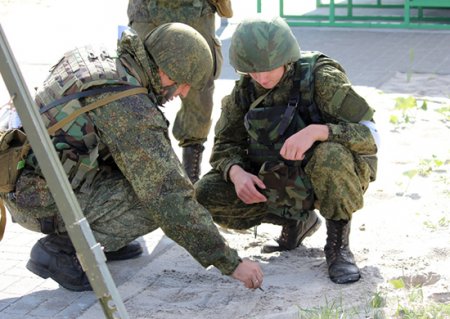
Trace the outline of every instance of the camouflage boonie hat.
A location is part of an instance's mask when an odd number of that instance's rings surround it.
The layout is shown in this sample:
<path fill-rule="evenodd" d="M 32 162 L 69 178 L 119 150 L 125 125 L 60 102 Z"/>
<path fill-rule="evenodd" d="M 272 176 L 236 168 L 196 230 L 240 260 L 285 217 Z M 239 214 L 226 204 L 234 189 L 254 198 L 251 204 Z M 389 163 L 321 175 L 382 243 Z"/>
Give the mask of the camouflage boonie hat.
<path fill-rule="evenodd" d="M 260 72 L 270 71 L 287 64 L 296 61 L 300 58 L 300 47 L 295 37 L 286 22 L 281 17 L 276 17 L 270 20 L 259 18 L 245 20 L 238 25 L 232 37 L 229 51 L 230 63 L 236 70 L 243 73 Z"/>
<path fill-rule="evenodd" d="M 190 26 L 180 23 L 168 23 L 162 25 L 149 34 L 144 42 L 146 48 L 156 63 L 171 79 L 179 84 L 186 83 L 197 89 L 201 89 L 206 83 L 213 71 L 213 61 L 211 52 L 207 43 L 203 36 Z"/>

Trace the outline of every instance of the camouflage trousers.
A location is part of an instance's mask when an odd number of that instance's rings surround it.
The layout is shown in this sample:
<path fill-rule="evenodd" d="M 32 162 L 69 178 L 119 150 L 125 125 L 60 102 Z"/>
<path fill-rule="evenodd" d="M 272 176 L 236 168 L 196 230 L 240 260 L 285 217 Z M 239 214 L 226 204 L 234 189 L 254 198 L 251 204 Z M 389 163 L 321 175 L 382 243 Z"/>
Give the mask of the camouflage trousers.
<path fill-rule="evenodd" d="M 177 114 L 173 125 L 172 132 L 174 137 L 179 142 L 179 146 L 183 147 L 195 144 L 202 144 L 206 141 L 212 122 L 211 118 L 212 116 L 214 85 L 214 80 L 220 76 L 223 60 L 221 49 L 221 45 L 215 34 L 215 15 L 212 13 L 187 21 L 182 21 L 198 31 L 206 40 L 210 48 L 213 55 L 214 67 L 214 74 L 211 74 L 205 87 L 201 90 L 191 88 L 188 95 L 182 99 L 181 107 Z M 132 22 L 131 26 L 138 34 L 142 38 L 159 25 L 149 22 Z"/>
<path fill-rule="evenodd" d="M 105 247 L 105 251 L 114 251 L 124 246 L 133 240 L 158 228 L 158 224 L 141 203 L 129 183 L 119 171 L 110 171 L 102 170 L 93 181 L 92 192 L 88 194 L 75 192 L 82 211 L 87 219 L 96 239 Z M 15 222 L 28 229 L 34 231 L 41 232 L 40 219 L 53 220 L 56 232 L 66 232 L 65 225 L 44 179 L 31 171 L 24 171 L 17 182 L 15 198 L 5 198 L 5 203 Z"/>
<path fill-rule="evenodd" d="M 353 213 L 363 207 L 363 196 L 368 187 L 370 176 L 370 169 L 368 164 L 357 155 L 353 154 L 341 144 L 330 142 L 323 142 L 316 147 L 312 156 L 305 167 L 305 173 L 310 179 L 313 187 L 315 198 L 315 207 L 324 218 L 335 220 L 350 220 Z M 264 203 L 260 203 L 248 205 L 244 203 L 237 197 L 233 183 L 224 180 L 222 174 L 213 169 L 204 176 L 195 185 L 195 195 L 197 200 L 210 211 L 216 223 L 228 228 L 237 229 L 246 229 L 260 224 L 265 216 L 269 213 L 268 206 Z"/>

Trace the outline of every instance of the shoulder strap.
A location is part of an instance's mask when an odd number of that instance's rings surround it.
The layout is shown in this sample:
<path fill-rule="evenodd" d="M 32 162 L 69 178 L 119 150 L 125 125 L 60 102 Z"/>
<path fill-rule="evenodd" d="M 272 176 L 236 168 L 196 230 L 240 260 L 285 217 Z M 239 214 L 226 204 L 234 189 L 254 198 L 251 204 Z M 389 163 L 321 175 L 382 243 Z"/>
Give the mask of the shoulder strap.
<path fill-rule="evenodd" d="M 49 128 L 47 130 L 50 136 L 54 135 L 56 131 L 57 131 L 69 123 L 74 120 L 79 116 L 85 113 L 93 110 L 99 107 L 101 107 L 116 100 L 129 96 L 140 94 L 148 94 L 148 90 L 143 87 L 136 87 L 138 88 L 129 89 L 106 97 L 96 101 L 81 108 L 72 113 L 65 118 L 55 124 Z M 28 153 L 30 149 L 30 144 L 26 141 L 22 149 L 21 155 L 22 161 L 19 162 L 19 164 L 24 165 L 23 160 Z"/>
<path fill-rule="evenodd" d="M 42 114 L 57 106 L 68 102 L 75 99 L 78 99 L 92 96 L 107 92 L 119 92 L 127 90 L 133 88 L 137 88 L 136 86 L 132 86 L 128 85 L 124 86 L 123 85 L 119 86 L 107 86 L 78 92 L 65 96 L 50 103 L 44 106 L 38 111 Z"/>
<path fill-rule="evenodd" d="M 292 115 L 297 110 L 299 102 L 301 98 L 300 90 L 301 82 L 300 68 L 296 67 L 293 80 L 293 85 L 290 91 L 289 99 L 287 107 L 284 115 L 279 127 L 279 135 L 283 134 L 289 125 L 292 119 Z"/>
<path fill-rule="evenodd" d="M 128 96 L 140 94 L 147 94 L 148 90 L 142 86 L 137 88 L 129 89 L 125 91 L 114 94 L 101 99 L 85 106 L 77 110 L 49 128 L 48 127 L 48 131 L 49 135 L 53 135 L 55 132 L 74 120 L 79 116 L 85 113 L 93 110 L 97 108 L 105 105 L 114 101 Z"/>
<path fill-rule="evenodd" d="M 250 106 L 249 109 L 253 109 L 254 108 L 263 101 L 264 98 L 271 92 L 272 92 L 273 89 L 271 89 L 259 97 L 254 101 L 253 102 Z"/>
<path fill-rule="evenodd" d="M 318 59 L 324 55 L 319 52 L 309 52 L 296 63 L 296 72 L 300 70 L 301 85 L 300 83 L 301 101 L 302 106 L 299 109 L 301 117 L 303 118 L 306 123 L 322 123 L 322 116 L 320 111 L 316 105 L 314 101 L 314 67 Z"/>

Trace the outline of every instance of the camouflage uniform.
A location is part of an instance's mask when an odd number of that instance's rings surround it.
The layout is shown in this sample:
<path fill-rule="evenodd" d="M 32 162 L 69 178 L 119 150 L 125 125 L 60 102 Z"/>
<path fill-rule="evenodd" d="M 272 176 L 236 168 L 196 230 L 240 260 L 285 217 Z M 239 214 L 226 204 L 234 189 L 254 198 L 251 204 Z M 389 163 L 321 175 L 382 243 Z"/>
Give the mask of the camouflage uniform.
<path fill-rule="evenodd" d="M 64 94 L 83 89 L 138 84 L 148 88 L 149 94 L 134 95 L 112 102 L 77 119 L 73 125 L 52 139 L 64 165 L 70 159 L 77 161 L 80 166 L 84 154 L 90 157 L 93 170 L 89 172 L 81 183 L 73 184 L 73 174 L 69 174 L 75 194 L 97 240 L 105 247 L 105 251 L 116 251 L 131 241 L 160 227 L 167 235 L 184 248 L 204 267 L 214 264 L 223 274 L 230 275 L 238 265 L 239 258 L 235 250 L 229 248 L 215 226 L 208 211 L 193 199 L 193 188 L 171 146 L 168 134 L 168 123 L 158 106 L 161 85 L 155 62 L 168 56 L 163 54 L 153 56 L 154 60 L 148 57 L 147 50 L 134 32 L 130 32 L 121 39 L 118 58 L 103 57 L 108 64 L 94 64 L 101 57 L 94 54 L 84 59 L 84 67 L 76 68 L 73 52 L 66 55 L 53 69 L 43 88 L 37 95 L 38 106 L 59 98 Z M 14 221 L 33 231 L 41 231 L 43 220 L 52 220 L 56 232 L 66 232 L 65 226 L 32 153 L 27 160 L 27 165 L 17 182 L 15 194 L 7 199 L 6 203 Z M 87 151 L 75 143 L 87 140 L 93 133 L 95 137 L 92 149 Z M 113 93 L 105 93 L 79 100 L 84 106 Z M 75 79 L 72 75 L 90 71 L 91 78 L 88 82 L 82 78 L 65 83 L 65 79 Z M 174 44 L 155 40 L 155 46 L 170 47 Z M 58 90 L 49 89 L 49 85 L 61 89 L 61 95 L 51 95 Z M 166 73 L 176 79 L 169 66 Z M 195 74 L 188 74 L 184 78 L 195 77 Z M 51 124 L 52 120 L 45 119 L 47 126 Z M 77 131 L 83 134 L 75 138 Z M 104 74 L 121 76 L 112 77 Z M 87 186 L 88 175 L 91 177 Z"/>
<path fill-rule="evenodd" d="M 341 66 L 335 61 L 318 52 L 301 52 L 297 41 L 285 20 L 279 17 L 269 19 L 259 18 L 243 20 L 236 28 L 230 43 L 230 64 L 243 75 L 236 84 L 231 94 L 222 100 L 222 113 L 215 129 L 215 142 L 211 158 L 212 170 L 196 184 L 196 196 L 199 202 L 208 208 L 216 222 L 229 228 L 247 228 L 263 222 L 279 223 L 280 218 L 291 222 L 284 222 L 277 246 L 263 246 L 263 252 L 268 252 L 294 249 L 300 245 L 302 240 L 317 230 L 319 220 L 313 209 L 318 209 L 326 221 L 327 235 L 324 251 L 330 279 L 335 283 L 342 284 L 358 281 L 362 277 L 349 246 L 352 213 L 363 207 L 363 196 L 369 184 L 376 176 L 376 158 L 378 135 L 372 118 L 374 112 L 363 98 L 354 91 Z M 230 170 L 235 164 L 242 167 L 236 170 L 236 183 L 252 196 L 251 201 L 262 199 L 253 189 L 260 184 L 253 178 L 256 174 L 266 187 L 258 191 L 266 196 L 266 201 L 247 206 L 238 197 L 229 176 Z M 298 133 L 293 143 L 284 141 Z M 306 139 L 297 144 L 299 138 Z"/>
<path fill-rule="evenodd" d="M 310 92 L 321 114 L 321 123 L 326 124 L 329 130 L 329 138 L 315 147 L 304 169 L 312 184 L 316 201 L 315 206 L 326 219 L 339 220 L 350 220 L 353 212 L 363 207 L 363 195 L 367 188 L 370 180 L 375 178 L 375 164 L 364 159 L 365 155 L 376 154 L 377 148 L 369 129 L 351 119 L 359 116 L 355 113 L 361 108 L 368 108 L 367 102 L 351 88 L 350 83 L 339 64 L 322 55 L 313 67 L 314 85 Z M 260 168 L 251 163 L 248 156 L 248 133 L 244 124 L 244 118 L 249 110 L 249 105 L 242 102 L 241 95 L 243 79 L 247 77 L 255 91 L 250 101 L 251 102 L 268 92 L 246 74 L 236 84 L 231 94 L 223 99 L 221 116 L 215 128 L 215 142 L 211 158 L 212 170 L 203 177 L 196 185 L 196 197 L 211 213 L 216 222 L 229 228 L 247 228 L 260 224 L 269 211 L 266 203 L 246 205 L 236 195 L 233 184 L 228 179 L 229 168 L 234 165 L 239 165 L 249 172 L 257 174 Z M 280 82 L 264 99 L 258 107 L 269 107 L 273 105 L 284 105 L 288 103 L 290 91 L 293 85 L 294 68 L 290 65 Z M 306 125 L 311 124 L 305 118 Z"/>
<path fill-rule="evenodd" d="M 201 91 L 197 90 L 191 90 L 186 98 L 182 98 L 182 103 L 181 108 L 178 112 L 173 125 L 173 135 L 178 140 L 181 147 L 198 144 L 202 144 L 206 141 L 210 128 L 213 103 L 214 81 L 220 74 L 222 63 L 221 45 L 215 34 L 215 16 L 216 8 L 206 0 L 130 0 L 128 6 L 128 11 L 129 24 L 143 39 L 152 30 L 163 23 L 174 22 L 181 22 L 189 25 L 198 31 L 206 40 L 212 52 L 214 61 L 214 71 L 207 84 Z"/>

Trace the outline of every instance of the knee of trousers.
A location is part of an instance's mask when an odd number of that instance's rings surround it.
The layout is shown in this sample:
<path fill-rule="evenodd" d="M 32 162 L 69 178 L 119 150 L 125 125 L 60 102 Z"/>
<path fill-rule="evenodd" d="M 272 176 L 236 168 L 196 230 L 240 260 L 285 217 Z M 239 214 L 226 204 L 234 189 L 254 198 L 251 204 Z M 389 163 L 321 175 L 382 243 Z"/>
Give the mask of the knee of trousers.
<path fill-rule="evenodd" d="M 333 142 L 321 142 L 314 150 L 313 155 L 307 166 L 310 166 L 310 162 L 315 166 L 320 165 L 318 166 L 329 167 L 334 170 L 340 170 L 348 164 L 346 163 L 353 163 L 354 161 L 353 156 L 350 150 L 341 144 Z"/>
<path fill-rule="evenodd" d="M 55 219 L 56 221 L 57 215 L 56 206 L 49 208 L 37 208 L 21 207 L 14 202 L 8 201 L 5 200 L 5 203 L 12 218 L 13 222 L 18 224 L 27 229 L 31 231 L 38 232 L 42 232 L 40 220 L 47 219 Z"/>
<path fill-rule="evenodd" d="M 215 207 L 220 207 L 228 205 L 236 200 L 237 198 L 234 188 L 232 183 L 226 182 L 222 177 L 220 173 L 213 170 L 206 174 L 194 185 L 195 189 L 195 197 L 198 202 L 210 210 L 214 210 Z"/>
<path fill-rule="evenodd" d="M 213 170 L 208 173 L 199 180 L 195 185 L 195 197 L 199 203 L 205 207 L 211 214 L 215 222 L 227 228 L 240 229 L 245 229 L 260 224 L 262 220 L 267 213 L 267 206 L 263 203 L 253 204 L 249 205 L 244 203 L 237 197 L 234 186 L 231 182 L 227 182 L 223 179 L 221 174 Z"/>
<path fill-rule="evenodd" d="M 351 151 L 339 143 L 329 142 L 325 142 L 318 145 L 314 151 L 313 155 L 305 168 L 306 174 L 310 177 L 321 214 L 326 218 L 333 219 L 350 219 L 353 212 L 363 207 L 363 196 L 365 189 L 365 185 L 358 175 L 358 171 L 354 157 Z"/>

